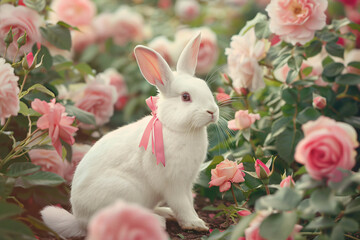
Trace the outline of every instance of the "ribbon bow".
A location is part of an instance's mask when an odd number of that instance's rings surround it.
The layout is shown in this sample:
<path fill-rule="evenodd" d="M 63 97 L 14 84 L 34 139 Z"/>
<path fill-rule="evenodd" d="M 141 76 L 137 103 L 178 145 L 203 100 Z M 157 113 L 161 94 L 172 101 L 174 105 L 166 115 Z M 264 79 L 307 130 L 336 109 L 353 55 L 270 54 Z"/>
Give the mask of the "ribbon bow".
<path fill-rule="evenodd" d="M 140 143 L 139 147 L 144 147 L 145 151 L 147 148 L 150 136 L 151 134 L 152 144 L 152 153 L 156 155 L 157 163 L 158 165 L 160 161 L 165 167 L 164 143 L 163 142 L 162 124 L 157 117 L 157 113 L 156 112 L 157 108 L 156 104 L 158 99 L 158 97 L 148 97 L 150 98 L 146 99 L 146 103 L 151 110 L 152 112 L 152 118 L 149 122 L 145 130 L 141 140 Z"/>

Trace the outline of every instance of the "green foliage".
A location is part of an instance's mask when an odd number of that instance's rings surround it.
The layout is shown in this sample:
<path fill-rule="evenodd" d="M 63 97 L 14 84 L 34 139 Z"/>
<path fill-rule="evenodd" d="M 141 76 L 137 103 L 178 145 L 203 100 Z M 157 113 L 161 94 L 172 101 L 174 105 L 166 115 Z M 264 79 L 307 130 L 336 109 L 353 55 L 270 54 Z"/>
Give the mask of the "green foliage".
<path fill-rule="evenodd" d="M 43 37 L 48 41 L 55 46 L 60 49 L 66 50 L 70 50 L 71 46 L 71 37 L 69 29 L 61 25 L 57 24 L 55 25 L 48 25 L 45 27 L 40 27 L 40 31 Z"/>

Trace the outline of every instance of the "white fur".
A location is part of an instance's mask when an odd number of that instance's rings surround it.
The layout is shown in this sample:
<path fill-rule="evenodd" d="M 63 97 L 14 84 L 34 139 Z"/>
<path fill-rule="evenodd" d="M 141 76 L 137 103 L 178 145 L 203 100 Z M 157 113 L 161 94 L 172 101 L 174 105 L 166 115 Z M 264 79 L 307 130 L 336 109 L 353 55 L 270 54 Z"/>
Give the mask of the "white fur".
<path fill-rule="evenodd" d="M 163 125 L 163 135 L 166 166 L 156 164 L 156 159 L 152 152 L 151 139 L 146 151 L 139 147 L 140 140 L 151 116 L 147 116 L 136 122 L 120 128 L 109 133 L 100 139 L 83 158 L 76 170 L 72 184 L 71 197 L 72 210 L 75 220 L 67 215 L 58 214 L 59 221 L 55 221 L 55 215 L 47 207 L 42 213 L 46 224 L 66 237 L 73 236 L 80 231 L 84 231 L 92 215 L 97 211 L 119 199 L 136 203 L 153 210 L 156 214 L 175 217 L 183 229 L 208 230 L 205 224 L 198 216 L 193 207 L 192 187 L 202 163 L 206 157 L 208 143 L 206 127 L 209 123 L 217 121 L 219 111 L 212 94 L 204 81 L 194 77 L 183 71 L 179 72 L 169 72 L 169 67 L 159 54 L 150 49 L 140 46 L 135 49 L 136 58 L 142 58 L 142 54 L 156 60 L 160 70 L 155 72 L 161 72 L 162 85 L 158 79 L 150 79 L 159 88 L 158 117 Z M 198 56 L 185 51 L 198 51 L 199 35 L 188 44 L 195 46 L 186 48 L 183 54 L 190 57 Z M 143 65 L 144 59 L 140 59 L 139 66 L 144 76 L 148 76 L 155 69 L 148 69 L 148 64 Z M 184 92 L 188 92 L 191 96 L 192 102 L 183 102 L 180 95 Z M 156 208 L 160 202 L 165 202 L 171 209 L 162 209 Z M 191 69 L 187 66 L 190 73 L 194 71 L 196 65 Z M 69 231 L 61 231 L 67 226 L 69 227 Z M 73 229 L 77 226 L 83 230 Z M 182 57 L 182 61 L 186 61 L 186 57 Z M 68 225 L 62 223 L 68 220 Z"/>

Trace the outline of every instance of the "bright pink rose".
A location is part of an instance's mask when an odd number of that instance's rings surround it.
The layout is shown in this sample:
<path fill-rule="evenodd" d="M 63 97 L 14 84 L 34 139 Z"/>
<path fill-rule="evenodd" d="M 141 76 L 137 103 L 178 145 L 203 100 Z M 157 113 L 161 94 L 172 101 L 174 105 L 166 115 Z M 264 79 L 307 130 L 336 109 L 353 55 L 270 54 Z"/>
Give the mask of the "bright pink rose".
<path fill-rule="evenodd" d="M 90 150 L 91 146 L 86 144 L 74 144 L 72 147 L 72 157 L 71 164 L 68 164 L 67 168 L 65 169 L 64 178 L 69 182 L 71 182 L 75 171 L 77 166 L 80 162 L 86 153 Z"/>
<path fill-rule="evenodd" d="M 94 3 L 90 0 L 57 0 L 53 1 L 52 8 L 60 21 L 63 21 L 71 25 L 76 26 L 86 25 L 90 25 L 92 20 L 96 13 L 96 7 Z"/>
<path fill-rule="evenodd" d="M 245 239 L 248 240 L 266 240 L 265 236 L 261 236 L 260 233 L 260 226 L 263 220 L 270 215 L 270 212 L 259 212 L 257 216 L 251 221 L 249 227 L 245 229 Z M 293 231 L 289 237 L 288 236 L 287 240 L 295 240 L 294 235 L 298 233 L 302 228 L 302 226 L 297 224 L 294 227 Z"/>
<path fill-rule="evenodd" d="M 85 89 L 81 98 L 76 101 L 75 106 L 83 110 L 92 113 L 95 117 L 97 127 L 105 124 L 105 123 L 109 122 L 110 118 L 113 114 L 114 110 L 114 105 L 116 101 L 116 96 L 117 96 L 116 92 L 115 87 L 104 83 L 100 81 L 95 80 L 87 85 Z M 81 123 L 79 126 L 83 128 L 93 128 L 94 126 L 89 125 Z"/>
<path fill-rule="evenodd" d="M 292 177 L 293 176 L 287 176 L 286 178 L 281 181 L 280 186 L 280 187 L 284 188 L 285 187 L 294 187 L 295 185 L 295 183 Z"/>
<path fill-rule="evenodd" d="M 348 6 L 355 7 L 358 3 L 360 1 L 356 0 L 336 0 Z"/>
<path fill-rule="evenodd" d="M 182 20 L 187 21 L 191 21 L 195 19 L 199 16 L 200 12 L 200 6 L 198 2 L 194 0 L 183 0 L 179 1 L 176 1 L 175 8 L 175 12 L 178 17 Z"/>
<path fill-rule="evenodd" d="M 138 12 L 132 11 L 129 7 L 125 6 L 121 6 L 114 14 L 114 20 L 113 24 L 114 24 L 112 28 L 113 32 L 112 36 L 115 43 L 121 46 L 125 45 L 129 42 L 139 42 L 143 41 L 146 37 L 144 20 L 142 16 Z"/>
<path fill-rule="evenodd" d="M 265 179 L 269 178 L 270 172 L 269 168 L 261 161 L 258 158 L 255 162 L 255 168 L 256 174 L 259 179 Z"/>
<path fill-rule="evenodd" d="M 270 18 L 270 30 L 274 33 L 280 36 L 281 40 L 295 44 L 297 43 L 304 44 L 313 39 L 316 30 L 322 29 L 326 24 L 326 17 L 325 12 L 327 8 L 328 2 L 327 0 L 272 0 L 266 9 Z"/>
<path fill-rule="evenodd" d="M 196 34 L 200 32 L 201 34 L 201 40 L 200 45 L 197 62 L 196 73 L 202 75 L 207 74 L 215 65 L 217 61 L 218 57 L 218 48 L 217 37 L 215 33 L 211 29 L 207 27 L 203 27 L 199 28 L 194 28 L 190 29 L 188 28 L 182 29 L 176 32 L 175 41 L 175 46 L 177 53 L 175 54 L 179 57 L 182 50 L 190 39 Z"/>
<path fill-rule="evenodd" d="M 27 39 L 26 44 L 21 47 L 17 55 L 16 60 L 19 60 L 21 56 L 25 53 L 31 52 L 31 49 L 34 43 L 41 42 L 40 26 L 43 25 L 43 20 L 37 12 L 27 7 L 21 6 L 16 7 L 12 5 L 8 4 L 0 4 L 0 39 L 3 39 L 4 39 L 8 32 L 11 26 L 14 36 L 14 40 L 9 46 L 7 51 L 6 58 L 12 61 L 16 54 L 17 49 L 17 39 L 24 34 L 25 30 L 27 35 Z M 5 44 L 3 40 L 0 40 L 0 55 L 3 56 L 5 49 Z"/>
<path fill-rule="evenodd" d="M 241 210 L 237 212 L 240 216 L 247 216 L 251 214 L 251 212 L 247 210 Z"/>
<path fill-rule="evenodd" d="M 318 180 L 325 178 L 329 178 L 336 173 L 338 167 L 349 170 L 355 165 L 355 161 L 356 153 L 355 149 L 359 144 L 357 141 L 357 135 L 355 130 L 351 125 L 341 122 L 336 122 L 335 120 L 322 116 L 315 121 L 310 121 L 303 125 L 302 127 L 305 137 L 297 145 L 295 153 L 295 160 L 300 163 L 305 165 L 306 168 L 311 177 Z"/>
<path fill-rule="evenodd" d="M 120 110 L 124 108 L 126 104 L 127 100 L 127 96 L 128 92 L 127 88 L 126 83 L 123 76 L 114 69 L 112 68 L 108 68 L 110 69 L 105 70 L 101 75 L 104 80 L 110 85 L 115 87 L 117 95 L 117 99 L 115 103 L 115 109 Z"/>
<path fill-rule="evenodd" d="M 209 183 L 209 187 L 215 186 L 219 186 L 220 188 L 220 192 L 224 192 L 230 189 L 231 185 L 231 183 L 236 183 L 243 182 L 246 180 L 244 179 L 245 173 L 241 171 L 244 170 L 243 164 L 242 163 L 238 164 L 236 162 L 225 159 L 225 160 L 219 163 L 216 167 L 216 168 L 211 170 L 211 180 Z"/>
<path fill-rule="evenodd" d="M 257 40 L 255 33 L 254 28 L 252 28 L 243 35 L 234 35 L 231 39 L 230 48 L 225 49 L 225 53 L 227 56 L 228 70 L 229 76 L 233 79 L 233 88 L 247 88 L 251 91 L 255 91 L 266 86 L 263 79 L 263 72 L 261 67 L 258 63 L 258 61 L 264 58 L 271 44 L 266 40 Z"/>
<path fill-rule="evenodd" d="M 18 95 L 20 90 L 19 91 L 18 83 L 19 77 L 14 74 L 14 70 L 10 64 L 6 63 L 5 59 L 0 58 L 0 124 L 3 125 L 5 124 L 5 119 L 10 117 L 11 115 L 16 116 L 20 110 L 19 103 Z"/>
<path fill-rule="evenodd" d="M 242 130 L 250 127 L 256 120 L 260 120 L 260 116 L 261 115 L 257 114 L 248 113 L 248 110 L 240 110 L 235 113 L 235 119 L 233 120 L 228 121 L 228 128 L 232 130 Z"/>
<path fill-rule="evenodd" d="M 56 99 L 52 99 L 50 103 L 45 102 L 38 99 L 36 99 L 31 103 L 31 107 L 36 111 L 42 115 L 37 122 L 37 127 L 42 130 L 47 129 L 49 130 L 49 135 L 51 139 L 53 145 L 59 155 L 62 156 L 62 147 L 60 139 L 67 143 L 71 145 L 75 142 L 73 135 L 78 129 L 78 128 L 71 126 L 75 118 L 76 117 L 69 117 L 65 111 L 65 107 L 59 103 L 55 103 Z"/>
<path fill-rule="evenodd" d="M 65 160 L 64 161 L 60 155 L 54 150 L 38 149 L 34 149 L 29 151 L 29 153 L 28 153 L 32 163 L 36 165 L 41 166 L 41 170 L 44 171 L 52 172 L 64 178 L 65 178 L 65 174 L 70 164 Z"/>
<path fill-rule="evenodd" d="M 169 41 L 166 37 L 162 36 L 160 36 L 155 38 L 149 42 L 148 46 L 158 52 L 170 66 L 174 66 L 175 63 L 173 50 L 172 49 L 174 48 L 173 43 Z"/>
<path fill-rule="evenodd" d="M 161 226 L 157 217 L 150 211 L 138 205 L 124 202 L 120 200 L 119 201 L 99 211 L 92 217 L 88 226 L 88 233 L 87 240 L 101 240 L 105 239 L 110 240 L 168 240 L 168 235 Z"/>
<path fill-rule="evenodd" d="M 327 103 L 326 98 L 325 98 L 321 96 L 318 96 L 314 98 L 313 101 L 313 107 L 319 109 L 324 109 L 326 107 Z"/>
<path fill-rule="evenodd" d="M 96 34 L 94 28 L 91 26 L 82 26 L 84 27 L 79 27 L 80 31 L 72 31 L 71 35 L 72 41 L 72 49 L 76 52 L 80 52 L 90 45 L 95 43 L 96 41 Z"/>

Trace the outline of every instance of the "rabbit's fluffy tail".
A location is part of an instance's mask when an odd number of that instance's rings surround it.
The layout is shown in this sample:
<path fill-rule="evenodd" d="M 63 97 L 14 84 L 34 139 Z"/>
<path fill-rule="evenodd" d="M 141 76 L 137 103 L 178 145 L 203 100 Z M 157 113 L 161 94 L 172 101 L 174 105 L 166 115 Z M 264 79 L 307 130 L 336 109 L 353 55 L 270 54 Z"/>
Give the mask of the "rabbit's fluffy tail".
<path fill-rule="evenodd" d="M 75 217 L 75 216 L 70 213 L 64 209 L 62 208 L 51 206 L 49 206 L 44 208 L 41 212 L 42 218 L 46 225 L 52 229 L 61 236 L 66 238 L 73 237 L 77 237 L 84 236 L 86 235 L 86 231 L 81 225 Z"/>

